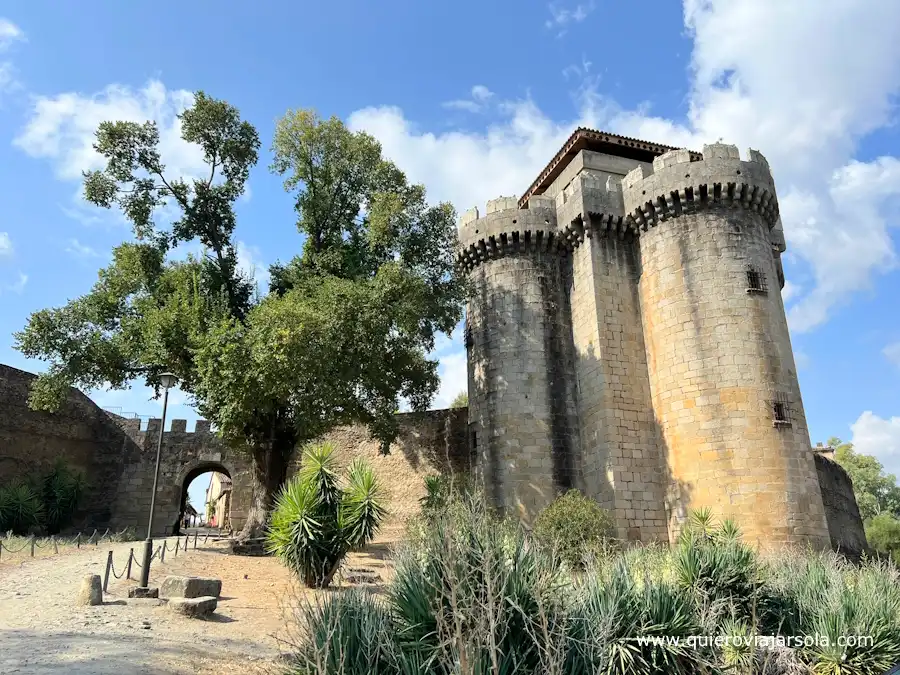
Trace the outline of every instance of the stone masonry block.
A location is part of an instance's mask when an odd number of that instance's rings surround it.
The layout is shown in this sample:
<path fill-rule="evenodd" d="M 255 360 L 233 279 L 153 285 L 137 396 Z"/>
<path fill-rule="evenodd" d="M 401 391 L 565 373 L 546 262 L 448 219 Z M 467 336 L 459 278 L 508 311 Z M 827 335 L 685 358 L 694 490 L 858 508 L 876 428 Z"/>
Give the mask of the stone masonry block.
<path fill-rule="evenodd" d="M 216 597 L 208 596 L 191 598 L 179 597 L 170 598 L 167 604 L 170 610 L 191 618 L 200 618 L 208 616 L 216 609 L 218 601 Z"/>
<path fill-rule="evenodd" d="M 86 575 L 82 580 L 76 599 L 76 604 L 81 605 L 93 606 L 102 604 L 102 585 L 100 575 L 96 574 Z"/>
<path fill-rule="evenodd" d="M 173 576 L 166 576 L 160 587 L 160 597 L 167 598 L 196 598 L 206 596 L 218 598 L 221 592 L 222 583 L 220 579 L 195 577 Z"/>

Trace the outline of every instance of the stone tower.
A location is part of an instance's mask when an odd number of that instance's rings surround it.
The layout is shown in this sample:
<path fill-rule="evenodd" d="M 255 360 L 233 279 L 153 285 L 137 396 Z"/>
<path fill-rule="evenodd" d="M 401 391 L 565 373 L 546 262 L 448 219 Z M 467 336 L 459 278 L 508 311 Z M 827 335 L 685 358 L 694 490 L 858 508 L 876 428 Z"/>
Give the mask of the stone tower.
<path fill-rule="evenodd" d="M 708 506 L 718 517 L 734 517 L 749 538 L 765 544 L 828 543 L 828 528 L 806 424 L 780 289 L 784 282 L 780 258 L 784 247 L 773 180 L 764 156 L 752 150 L 744 162 L 733 145 L 706 145 L 702 154 L 579 128 L 522 197 L 493 199 L 482 217 L 476 208 L 461 217 L 459 260 L 473 283 L 465 334 L 468 353 L 470 442 L 490 497 L 505 510 L 528 521 L 559 492 L 575 486 L 611 510 L 621 537 L 634 540 L 664 540 L 676 536 L 689 509 Z"/>

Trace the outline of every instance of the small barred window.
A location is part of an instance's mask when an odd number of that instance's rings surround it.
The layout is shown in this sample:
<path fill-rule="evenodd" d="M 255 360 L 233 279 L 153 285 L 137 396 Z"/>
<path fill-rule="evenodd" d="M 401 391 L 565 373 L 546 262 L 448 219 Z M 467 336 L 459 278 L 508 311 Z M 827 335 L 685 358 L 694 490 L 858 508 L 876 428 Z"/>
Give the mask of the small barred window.
<path fill-rule="evenodd" d="M 767 293 L 767 288 L 765 274 L 760 268 L 753 266 L 747 266 L 746 273 L 747 293 Z"/>
<path fill-rule="evenodd" d="M 792 423 L 791 408 L 790 402 L 787 396 L 783 394 L 776 394 L 775 399 L 771 401 L 771 406 L 774 426 L 791 426 Z"/>

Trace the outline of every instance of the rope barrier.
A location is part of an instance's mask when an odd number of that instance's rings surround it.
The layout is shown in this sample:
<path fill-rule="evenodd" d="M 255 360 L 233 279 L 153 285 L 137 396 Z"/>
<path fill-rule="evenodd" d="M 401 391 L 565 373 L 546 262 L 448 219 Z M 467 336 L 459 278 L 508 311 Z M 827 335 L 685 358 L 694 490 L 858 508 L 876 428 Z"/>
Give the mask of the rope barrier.
<path fill-rule="evenodd" d="M 31 546 L 31 557 L 34 557 L 34 551 L 43 549 L 53 546 L 54 554 L 58 554 L 60 545 L 64 546 L 73 544 L 80 549 L 84 533 L 79 532 L 74 537 L 62 538 L 52 535 L 48 537 L 37 538 L 33 536 L 27 538 L 25 542 L 18 548 L 11 547 L 8 542 L 12 537 L 0 538 L 0 555 L 4 550 L 11 554 L 20 552 L 27 547 Z M 94 529 L 87 542 L 98 546 L 100 542 L 107 538 L 119 538 L 129 532 L 129 528 L 125 528 L 118 532 L 112 533 L 108 527 L 103 534 L 97 537 L 98 530 Z"/>

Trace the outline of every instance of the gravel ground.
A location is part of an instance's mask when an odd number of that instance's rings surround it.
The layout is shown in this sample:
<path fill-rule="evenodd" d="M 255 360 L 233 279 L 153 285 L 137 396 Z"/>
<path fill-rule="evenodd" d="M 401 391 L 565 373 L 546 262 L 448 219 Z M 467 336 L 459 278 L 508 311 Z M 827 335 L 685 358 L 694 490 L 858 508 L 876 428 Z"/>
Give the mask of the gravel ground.
<path fill-rule="evenodd" d="M 251 558 L 226 555 L 222 544 L 211 544 L 175 558 L 170 551 L 162 564 L 155 561 L 151 571 L 151 585 L 157 585 L 164 575 L 177 574 L 220 577 L 224 585 L 217 610 L 209 620 L 190 619 L 177 615 L 155 601 L 127 601 L 127 589 L 137 583 L 111 580 L 103 605 L 91 607 L 76 606 L 73 601 L 83 576 L 91 574 L 103 575 L 108 551 L 113 550 L 116 573 L 122 571 L 130 549 L 140 552 L 141 542 L 102 545 L 95 549 L 70 551 L 58 556 L 0 566 L 0 673 L 47 675 L 172 675 L 185 673 L 276 673 L 279 653 L 290 649 L 283 640 L 291 633 L 291 606 L 313 593 L 296 587 L 285 570 L 273 558 Z M 374 543 L 367 553 L 351 555 L 346 566 L 364 567 L 388 580 L 391 569 L 385 560 L 391 544 L 383 541 Z"/>

